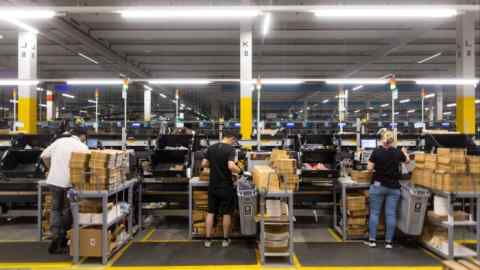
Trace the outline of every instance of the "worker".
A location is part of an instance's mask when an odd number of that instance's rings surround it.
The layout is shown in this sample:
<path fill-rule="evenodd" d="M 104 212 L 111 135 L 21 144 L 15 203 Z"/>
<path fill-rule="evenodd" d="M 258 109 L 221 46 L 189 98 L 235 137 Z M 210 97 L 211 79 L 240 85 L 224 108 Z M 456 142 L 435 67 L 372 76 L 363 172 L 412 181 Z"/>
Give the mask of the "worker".
<path fill-rule="evenodd" d="M 369 223 L 369 239 L 364 243 L 370 247 L 376 247 L 377 228 L 383 204 L 385 200 L 385 221 L 386 225 L 385 244 L 385 248 L 389 249 L 393 249 L 393 241 L 396 228 L 396 218 L 397 208 L 400 197 L 400 167 L 401 163 L 409 163 L 409 157 L 405 148 L 398 150 L 394 145 L 394 137 L 393 132 L 387 130 L 382 132 L 381 137 L 382 144 L 373 151 L 368 162 L 368 171 L 373 172 L 372 183 L 369 189 L 369 206 L 370 210 Z"/>
<path fill-rule="evenodd" d="M 51 224 L 51 231 L 53 238 L 49 246 L 49 253 L 54 254 L 65 253 L 67 250 L 67 242 L 66 233 L 72 222 L 71 212 L 68 206 L 66 195 L 68 190 L 71 186 L 69 168 L 69 164 L 72 152 L 79 151 L 85 151 L 89 149 L 84 142 L 86 139 L 86 132 L 82 129 L 75 129 L 70 131 L 71 136 L 60 138 L 55 141 L 42 152 L 41 157 L 49 171 L 46 182 L 52 195 Z"/>
<path fill-rule="evenodd" d="M 234 134 L 224 134 L 222 142 L 213 145 L 208 148 L 202 163 L 202 167 L 209 167 L 210 173 L 209 177 L 208 198 L 208 211 L 206 221 L 206 239 L 204 243 L 205 247 L 209 248 L 212 244 L 211 238 L 215 215 L 223 215 L 223 231 L 224 237 L 222 243 L 222 247 L 228 247 L 231 241 L 229 235 L 231 224 L 231 214 L 233 213 L 235 205 L 235 192 L 232 174 L 242 175 L 243 171 L 235 164 L 235 149 L 233 146 L 236 140 Z"/>

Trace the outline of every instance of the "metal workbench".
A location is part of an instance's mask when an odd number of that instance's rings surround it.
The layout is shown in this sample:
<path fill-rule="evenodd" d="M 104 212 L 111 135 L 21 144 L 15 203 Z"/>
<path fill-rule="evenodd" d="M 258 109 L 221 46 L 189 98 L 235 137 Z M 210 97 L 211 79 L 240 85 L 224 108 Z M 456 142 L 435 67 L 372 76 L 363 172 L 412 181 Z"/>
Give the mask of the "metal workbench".
<path fill-rule="evenodd" d="M 102 230 L 102 263 L 106 264 L 111 255 L 112 255 L 120 249 L 133 238 L 134 231 L 133 224 L 134 207 L 133 206 L 133 195 L 134 187 L 139 181 L 135 178 L 122 183 L 111 190 L 95 191 L 78 191 L 76 194 L 77 200 L 71 200 L 71 205 L 73 220 L 73 224 L 72 231 L 73 229 L 71 248 L 73 248 L 73 262 L 77 264 L 80 258 L 80 245 L 79 236 L 80 232 L 79 215 L 79 208 L 78 201 L 82 199 L 102 199 L 102 224 L 101 222 Z M 110 196 L 117 195 L 128 190 L 128 197 L 127 201 L 130 207 L 130 212 L 126 215 L 123 214 L 113 220 L 108 221 L 108 200 Z M 108 235 L 108 228 L 112 225 L 117 223 L 126 217 L 128 218 L 128 224 L 127 231 L 129 236 L 126 240 L 113 250 L 109 252 Z"/>
<path fill-rule="evenodd" d="M 431 251 L 442 257 L 452 260 L 456 258 L 476 257 L 480 260 L 480 222 L 478 222 L 480 217 L 480 193 L 476 192 L 449 192 L 441 191 L 429 188 L 432 194 L 446 198 L 448 203 L 447 207 L 448 211 L 448 217 L 447 221 L 437 223 L 434 225 L 447 228 L 448 236 L 447 248 L 442 248 L 436 247 L 427 242 L 422 240 L 422 244 Z M 455 227 L 466 227 L 475 228 L 476 238 L 475 236 L 476 244 L 476 252 L 463 246 L 458 246 L 457 252 L 455 254 L 455 241 L 454 237 Z M 470 199 L 470 217 L 476 217 L 476 220 L 460 221 L 454 221 L 454 203 L 456 199 Z"/>
<path fill-rule="evenodd" d="M 347 224 L 347 194 L 348 190 L 368 189 L 371 183 L 359 183 L 353 182 L 344 178 L 338 178 L 334 184 L 333 201 L 334 199 L 333 208 L 333 227 L 337 233 L 339 233 L 344 241 L 352 238 L 348 236 Z M 340 205 L 338 205 L 337 196 L 337 189 L 340 188 L 341 197 Z M 341 217 L 341 221 L 339 225 L 338 212 L 338 207 L 340 210 Z"/>

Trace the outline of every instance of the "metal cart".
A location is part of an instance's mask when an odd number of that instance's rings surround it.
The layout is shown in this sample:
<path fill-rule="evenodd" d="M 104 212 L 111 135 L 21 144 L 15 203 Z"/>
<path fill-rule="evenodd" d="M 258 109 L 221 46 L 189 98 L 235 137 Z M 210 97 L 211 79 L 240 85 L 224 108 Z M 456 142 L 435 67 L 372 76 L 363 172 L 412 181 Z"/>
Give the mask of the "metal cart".
<path fill-rule="evenodd" d="M 344 241 L 352 238 L 348 236 L 347 228 L 347 194 L 348 190 L 368 189 L 370 185 L 369 183 L 359 183 L 348 181 L 344 178 L 338 178 L 335 184 L 335 190 L 333 194 L 334 205 L 333 212 L 333 227 L 337 233 L 339 233 Z M 340 205 L 338 205 L 337 192 L 338 187 L 341 191 Z M 340 208 L 341 223 L 339 219 L 338 208 Z"/>
<path fill-rule="evenodd" d="M 83 199 L 102 199 L 102 221 L 100 225 L 102 226 L 102 232 L 101 236 L 102 240 L 102 249 L 101 256 L 103 265 L 107 263 L 110 256 L 114 254 L 133 238 L 134 231 L 133 224 L 133 217 L 134 213 L 133 208 L 133 194 L 134 186 L 138 183 L 138 179 L 132 179 L 112 189 L 113 190 L 93 191 L 80 191 L 76 194 L 77 200 L 71 200 L 71 205 L 73 220 L 73 228 L 71 249 L 73 247 L 73 261 L 75 264 L 79 263 L 80 255 L 80 232 L 79 211 L 79 207 L 78 200 Z M 108 220 L 108 200 L 110 196 L 117 195 L 128 190 L 128 196 L 127 201 L 130 206 L 130 210 L 128 214 L 123 214 L 112 220 Z M 129 237 L 125 240 L 113 250 L 109 252 L 108 237 L 108 228 L 113 225 L 123 220 L 126 216 L 128 219 L 128 225 L 127 230 Z"/>

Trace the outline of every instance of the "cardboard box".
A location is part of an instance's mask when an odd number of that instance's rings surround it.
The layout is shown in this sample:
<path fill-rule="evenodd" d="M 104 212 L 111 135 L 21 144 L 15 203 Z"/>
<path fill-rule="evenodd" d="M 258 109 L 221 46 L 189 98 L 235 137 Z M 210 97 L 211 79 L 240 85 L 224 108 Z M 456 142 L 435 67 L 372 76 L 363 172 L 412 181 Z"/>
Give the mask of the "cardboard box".
<path fill-rule="evenodd" d="M 271 155 L 271 161 L 273 162 L 280 159 L 289 159 L 289 156 L 287 151 L 286 150 L 274 149 L 273 148 Z"/>
<path fill-rule="evenodd" d="M 81 257 L 101 257 L 102 253 L 102 232 L 101 228 L 91 227 L 93 228 L 84 228 L 80 229 L 79 233 L 80 247 L 79 253 Z M 109 230 L 108 240 L 109 246 L 109 251 L 113 250 L 115 246 L 112 242 L 112 236 Z M 73 256 L 73 252 L 74 248 L 70 247 L 70 255 Z"/>
<path fill-rule="evenodd" d="M 359 183 L 370 183 L 371 181 L 372 174 L 369 171 L 365 170 L 361 171 L 357 170 L 352 170 L 351 173 L 351 179 Z"/>
<path fill-rule="evenodd" d="M 202 181 L 209 181 L 209 177 L 210 173 L 209 168 L 203 168 L 200 172 L 199 176 L 199 180 Z"/>
<path fill-rule="evenodd" d="M 427 155 L 423 152 L 415 152 L 415 159 L 416 163 L 424 163 L 425 161 L 425 155 Z"/>
<path fill-rule="evenodd" d="M 434 185 L 434 171 L 430 169 L 424 169 L 423 172 L 423 186 L 432 188 Z"/>
<path fill-rule="evenodd" d="M 437 156 L 434 154 L 426 154 L 425 157 L 425 169 L 435 170 L 437 167 Z"/>
<path fill-rule="evenodd" d="M 295 159 L 277 159 L 272 161 L 272 168 L 279 174 L 295 174 L 297 169 L 297 163 Z"/>
<path fill-rule="evenodd" d="M 364 209 L 360 210 L 349 210 L 347 211 L 347 215 L 350 217 L 364 217 L 368 216 L 369 212 L 368 213 L 368 209 Z"/>
<path fill-rule="evenodd" d="M 367 225 L 367 218 L 365 217 L 362 217 L 358 218 L 348 218 L 348 225 Z"/>
<path fill-rule="evenodd" d="M 412 171 L 411 178 L 411 180 L 413 184 L 424 186 L 424 170 L 417 167 Z"/>
<path fill-rule="evenodd" d="M 467 166 L 464 162 L 463 164 L 457 163 L 452 163 L 448 164 L 438 164 L 437 170 L 446 171 L 450 173 L 457 174 L 465 174 L 467 171 Z"/>
<path fill-rule="evenodd" d="M 80 213 L 79 216 L 79 224 L 82 225 L 98 225 L 102 224 L 103 213 Z M 115 205 L 108 211 L 107 218 L 107 222 L 110 222 L 114 220 L 122 215 L 122 212 L 119 205 Z"/>
<path fill-rule="evenodd" d="M 362 195 L 356 194 L 348 194 L 347 197 L 347 209 L 351 211 L 368 209 L 367 208 L 366 201 L 366 197 Z"/>
<path fill-rule="evenodd" d="M 270 192 L 279 192 L 280 190 L 279 180 L 278 176 L 274 170 L 269 166 L 263 165 L 257 165 L 253 167 L 252 173 L 252 177 L 257 189 L 262 190 L 266 190 Z"/>

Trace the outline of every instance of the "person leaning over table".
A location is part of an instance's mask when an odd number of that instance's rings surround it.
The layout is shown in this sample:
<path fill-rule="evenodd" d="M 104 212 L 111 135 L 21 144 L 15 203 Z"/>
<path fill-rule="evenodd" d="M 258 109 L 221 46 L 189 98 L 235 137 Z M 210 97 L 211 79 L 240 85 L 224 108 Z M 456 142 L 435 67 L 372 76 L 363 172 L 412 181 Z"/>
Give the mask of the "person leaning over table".
<path fill-rule="evenodd" d="M 56 140 L 42 152 L 41 157 L 49 171 L 46 182 L 52 194 L 51 225 L 50 229 L 53 237 L 48 250 L 52 254 L 67 253 L 67 242 L 66 233 L 71 225 L 72 221 L 71 213 L 67 201 L 67 190 L 71 187 L 69 165 L 72 152 L 77 151 L 86 151 L 89 147 L 85 144 L 86 138 L 86 131 L 79 128 L 69 132 L 70 136 L 60 138 Z"/>
<path fill-rule="evenodd" d="M 219 214 L 223 215 L 223 230 L 224 238 L 222 242 L 222 247 L 228 247 L 230 243 L 229 233 L 231 228 L 231 216 L 235 208 L 235 192 L 232 174 L 242 175 L 243 171 L 235 163 L 235 149 L 232 145 L 235 143 L 236 139 L 233 134 L 224 134 L 223 141 L 210 146 L 207 151 L 205 157 L 202 161 L 202 167 L 208 167 L 210 172 L 208 191 L 208 208 L 206 222 L 206 239 L 203 245 L 207 248 L 211 247 L 212 242 L 211 239 L 215 215 Z"/>
<path fill-rule="evenodd" d="M 410 160 L 405 148 L 398 150 L 394 145 L 394 136 L 392 131 L 383 131 L 381 138 L 381 145 L 373 151 L 368 162 L 368 171 L 373 172 L 372 183 L 369 189 L 369 206 L 370 210 L 369 223 L 369 240 L 364 243 L 370 247 L 376 247 L 377 228 L 384 200 L 385 202 L 385 221 L 386 225 L 385 248 L 389 249 L 393 248 L 393 243 L 396 227 L 396 219 L 397 207 L 400 197 L 400 166 L 402 162 L 408 163 Z"/>

